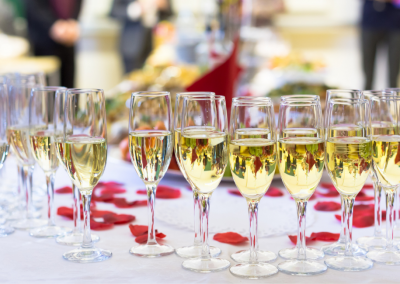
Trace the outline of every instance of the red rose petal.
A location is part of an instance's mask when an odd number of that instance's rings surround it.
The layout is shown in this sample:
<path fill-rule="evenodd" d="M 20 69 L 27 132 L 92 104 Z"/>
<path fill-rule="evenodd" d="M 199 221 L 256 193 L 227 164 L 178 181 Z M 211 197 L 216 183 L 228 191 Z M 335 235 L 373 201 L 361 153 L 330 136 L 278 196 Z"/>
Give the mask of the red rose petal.
<path fill-rule="evenodd" d="M 73 218 L 73 209 L 68 207 L 59 207 L 57 210 L 57 215 L 66 217 L 72 220 Z"/>
<path fill-rule="evenodd" d="M 118 208 L 130 208 L 142 206 L 146 206 L 147 204 L 147 200 L 138 200 L 129 202 L 125 199 L 127 198 L 114 198 L 112 201 L 113 204 Z"/>
<path fill-rule="evenodd" d="M 144 225 L 134 225 L 130 224 L 129 227 L 129 228 L 131 232 L 134 236 L 139 236 L 147 233 L 148 229 L 148 226 Z"/>
<path fill-rule="evenodd" d="M 179 198 L 181 195 L 181 193 L 179 189 L 176 189 L 168 186 L 162 185 L 158 185 L 156 193 L 156 198 L 166 199 L 170 199 Z M 146 195 L 147 194 L 147 190 L 137 190 L 136 193 L 138 194 L 142 194 Z"/>
<path fill-rule="evenodd" d="M 375 189 L 374 188 L 373 184 L 365 184 L 363 188 L 363 189 L 367 190 L 371 189 Z"/>
<path fill-rule="evenodd" d="M 361 191 L 361 193 L 360 191 L 356 197 L 355 201 L 369 201 L 374 200 L 374 197 L 372 196 L 370 196 Z"/>
<path fill-rule="evenodd" d="M 95 186 L 97 187 L 101 187 L 112 186 L 110 187 L 115 186 L 113 187 L 121 186 L 124 184 L 122 183 L 121 183 L 113 181 L 105 182 L 101 181 Z"/>
<path fill-rule="evenodd" d="M 148 234 L 146 234 L 148 233 L 144 234 L 135 238 L 135 242 L 142 244 L 142 243 L 146 243 L 148 239 Z M 166 237 L 166 235 L 162 233 L 156 233 L 156 238 L 158 239 L 162 238 L 161 239 Z"/>
<path fill-rule="evenodd" d="M 110 214 L 106 214 L 103 216 L 104 222 L 108 223 L 112 223 L 116 225 L 129 223 L 134 221 L 135 220 L 135 216 L 127 214 L 122 214 L 108 213 Z"/>
<path fill-rule="evenodd" d="M 65 187 L 62 187 L 58 189 L 55 190 L 55 193 L 62 194 L 66 194 L 74 192 L 72 191 L 72 187 L 68 186 L 63 186 Z"/>
<path fill-rule="evenodd" d="M 341 209 L 341 204 L 337 202 L 330 201 L 328 202 L 317 202 L 314 207 L 315 210 L 322 211 L 336 211 Z"/>
<path fill-rule="evenodd" d="M 92 195 L 92 199 L 93 201 L 104 202 L 112 202 L 114 198 L 114 195 L 112 194 L 106 194 L 98 195 L 94 194 Z"/>
<path fill-rule="evenodd" d="M 218 233 L 214 235 L 213 239 L 219 242 L 231 244 L 239 244 L 248 241 L 248 238 L 241 235 L 237 233 L 233 232 L 228 232 L 224 233 Z"/>
<path fill-rule="evenodd" d="M 114 226 L 114 224 L 112 223 L 101 222 L 97 222 L 94 218 L 91 218 L 90 222 L 90 226 L 91 230 L 94 230 L 99 231 L 112 229 Z"/>
<path fill-rule="evenodd" d="M 359 216 L 353 216 L 353 226 L 358 228 L 362 228 L 369 227 L 374 225 L 374 216 L 368 215 L 361 215 Z M 340 221 L 341 221 L 341 215 L 335 215 L 335 218 Z"/>
<path fill-rule="evenodd" d="M 265 195 L 271 197 L 279 197 L 284 195 L 282 191 L 279 189 L 275 187 L 270 187 L 267 191 Z"/>
<path fill-rule="evenodd" d="M 228 189 L 228 193 L 239 196 L 242 196 L 239 190 L 235 189 Z"/>
<path fill-rule="evenodd" d="M 317 233 L 313 233 L 312 232 L 311 237 L 315 238 L 315 240 L 328 242 L 335 241 L 339 240 L 340 235 L 338 232 L 337 234 L 328 232 L 319 232 Z"/>
<path fill-rule="evenodd" d="M 109 187 L 102 189 L 100 192 L 101 195 L 114 194 L 119 194 L 126 193 L 126 189 L 117 187 Z"/>
<path fill-rule="evenodd" d="M 325 192 L 327 193 L 323 193 L 320 191 L 316 191 L 316 194 L 321 197 L 336 197 L 340 195 L 336 190 L 334 191 L 328 190 L 330 191 Z"/>
<path fill-rule="evenodd" d="M 103 211 L 101 210 L 91 209 L 91 212 L 90 213 L 91 217 L 96 218 L 101 218 L 105 215 L 110 214 L 115 214 L 114 212 L 110 211 L 103 210 Z"/>
<path fill-rule="evenodd" d="M 297 243 L 297 235 L 288 235 L 288 236 L 292 243 L 296 245 Z M 306 244 L 311 243 L 309 242 L 315 241 L 315 237 L 309 236 L 311 237 L 307 237 L 306 235 Z"/>
<path fill-rule="evenodd" d="M 335 187 L 332 183 L 321 183 L 318 185 L 330 191 L 337 191 Z"/>

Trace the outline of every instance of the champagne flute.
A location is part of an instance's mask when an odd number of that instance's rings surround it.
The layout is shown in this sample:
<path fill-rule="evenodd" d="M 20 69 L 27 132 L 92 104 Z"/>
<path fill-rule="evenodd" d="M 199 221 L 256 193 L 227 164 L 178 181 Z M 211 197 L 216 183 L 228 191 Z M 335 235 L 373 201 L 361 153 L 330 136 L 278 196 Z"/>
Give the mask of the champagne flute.
<path fill-rule="evenodd" d="M 325 158 L 326 167 L 329 175 L 335 187 L 341 195 L 345 208 L 342 214 L 346 227 L 346 237 L 345 254 L 330 258 L 324 261 L 329 268 L 342 271 L 361 271 L 372 268 L 373 262 L 365 257 L 353 255 L 352 247 L 352 230 L 353 208 L 356 196 L 362 189 L 369 175 L 372 164 L 372 143 L 370 139 L 370 126 L 371 128 L 369 102 L 363 98 L 359 99 L 331 99 L 328 104 L 327 109 L 327 134 Z"/>
<path fill-rule="evenodd" d="M 9 144 L 7 140 L 7 123 L 8 101 L 8 92 L 7 85 L 0 83 L 0 170 L 2 169 L 5 161 L 8 155 L 9 149 Z M 0 225 L 0 237 L 6 237 L 14 232 L 14 228 L 6 225 Z"/>
<path fill-rule="evenodd" d="M 10 80 L 11 85 L 9 97 L 9 104 L 7 138 L 12 149 L 17 158 L 22 179 L 20 184 L 25 188 L 24 192 L 26 199 L 26 206 L 25 215 L 21 220 L 17 209 L 16 212 L 12 212 L 8 219 L 17 219 L 9 224 L 17 229 L 28 230 L 46 225 L 46 220 L 34 219 L 40 217 L 40 213 L 34 209 L 32 202 L 32 178 L 35 162 L 31 149 L 29 139 L 29 133 L 34 127 L 30 130 L 29 121 L 29 106 L 31 91 L 34 87 L 39 87 L 32 79 L 32 76 L 16 76 L 14 80 Z"/>
<path fill-rule="evenodd" d="M 362 94 L 359 90 L 351 89 L 332 89 L 327 91 L 326 96 L 325 113 L 324 120 L 325 134 L 326 138 L 328 133 L 327 128 L 328 114 L 327 116 L 328 106 L 331 99 L 357 99 L 361 98 Z M 346 237 L 346 231 L 345 216 L 343 215 L 345 211 L 345 206 L 343 198 L 341 196 L 341 208 L 342 212 L 340 237 L 338 241 L 330 245 L 324 246 L 322 248 L 323 252 L 327 255 L 344 255 L 345 251 Z M 360 248 L 357 244 L 353 243 L 352 248 L 353 254 L 357 256 L 362 256 L 366 254 L 367 250 Z"/>
<path fill-rule="evenodd" d="M 377 263 L 388 265 L 400 265 L 400 253 L 394 245 L 394 216 L 395 212 L 394 207 L 395 196 L 400 182 L 400 169 L 398 165 L 398 160 L 400 140 L 399 125 L 400 119 L 399 115 L 400 105 L 400 97 L 383 95 L 371 98 L 371 115 L 372 121 L 378 121 L 382 124 L 380 126 L 372 124 L 372 146 L 373 168 L 377 178 L 385 191 L 386 199 L 386 245 L 385 250 L 373 250 L 368 252 L 367 257 Z"/>
<path fill-rule="evenodd" d="M 56 137 L 56 147 L 59 160 L 66 170 L 71 180 L 79 190 L 82 198 L 84 214 L 84 230 L 83 241 L 80 248 L 64 253 L 63 258 L 69 261 L 83 263 L 104 261 L 112 257 L 111 251 L 95 247 L 93 244 L 90 231 L 90 202 L 93 190 L 103 173 L 105 169 L 107 158 L 107 137 L 106 120 L 105 99 L 103 90 L 99 89 L 68 89 L 66 95 L 66 101 L 64 113 L 63 130 L 61 137 Z"/>
<path fill-rule="evenodd" d="M 201 207 L 201 223 L 202 253 L 200 257 L 186 260 L 182 263 L 183 268 L 193 271 L 202 273 L 213 272 L 226 269 L 231 265 L 228 260 L 211 257 L 208 242 L 208 224 L 210 205 L 210 198 L 213 192 L 220 183 L 226 168 L 228 160 L 228 134 L 226 106 L 225 98 L 222 96 L 213 96 L 208 98 L 202 97 L 185 97 L 183 105 L 182 114 L 181 136 L 183 137 L 179 142 L 181 147 L 180 158 L 187 176 L 190 182 L 195 185 L 198 190 Z"/>
<path fill-rule="evenodd" d="M 168 255 L 174 253 L 174 248 L 168 245 L 161 245 L 157 243 L 155 229 L 155 201 L 157 186 L 163 177 L 169 166 L 174 145 L 173 140 L 173 123 L 170 94 L 169 92 L 137 92 L 132 94 L 129 123 L 129 147 L 132 162 L 137 173 L 144 183 L 147 189 L 148 225 L 149 226 L 147 244 L 130 248 L 130 253 L 142 257 L 158 257 Z"/>
<path fill-rule="evenodd" d="M 184 93 L 177 93 L 176 98 L 174 116 L 174 147 L 175 157 L 178 165 L 182 173 L 185 178 L 189 183 L 192 189 L 193 194 L 194 206 L 194 229 L 195 233 L 194 240 L 194 244 L 191 246 L 187 246 L 176 249 L 175 252 L 179 257 L 187 258 L 200 257 L 202 248 L 200 232 L 200 211 L 199 194 L 197 189 L 194 184 L 192 184 L 188 178 L 181 162 L 180 155 L 180 146 L 179 142 L 181 138 L 181 118 L 183 103 L 183 99 L 186 97 L 206 97 L 215 96 L 215 94 L 211 92 L 186 92 Z M 210 252 L 211 256 L 215 257 L 220 255 L 221 251 L 219 248 L 210 246 Z"/>
<path fill-rule="evenodd" d="M 29 124 L 30 128 L 29 139 L 31 149 L 34 159 L 44 172 L 46 177 L 48 201 L 48 225 L 31 230 L 30 235 L 34 237 L 40 237 L 51 238 L 71 232 L 72 230 L 66 227 L 55 226 L 54 217 L 54 187 L 55 175 L 59 165 L 59 161 L 57 157 L 55 140 L 57 134 L 59 137 L 63 130 L 63 125 L 57 125 L 56 112 L 55 110 L 58 104 L 56 100 L 65 99 L 64 93 L 66 92 L 66 87 L 40 87 L 32 89 L 30 100 L 29 119 Z"/>
<path fill-rule="evenodd" d="M 232 175 L 236 185 L 247 202 L 250 221 L 250 251 L 242 251 L 234 254 L 231 258 L 242 260 L 245 262 L 236 265 L 230 268 L 230 272 L 236 276 L 249 279 L 257 279 L 270 276 L 278 273 L 278 269 L 274 266 L 270 264 L 261 262 L 273 261 L 277 258 L 276 254 L 272 252 L 258 250 L 258 214 L 259 202 L 267 191 L 272 181 L 275 172 L 277 156 L 274 111 L 273 105 L 270 98 L 247 97 L 233 98 L 230 125 L 229 159 Z"/>
<path fill-rule="evenodd" d="M 284 249 L 279 252 L 280 256 L 292 255 L 294 251 L 297 252 L 297 259 L 290 259 L 283 262 L 278 265 L 278 269 L 285 274 L 305 276 L 320 274 L 326 271 L 327 267 L 322 263 L 307 258 L 307 253 L 305 239 L 306 217 L 306 212 L 307 202 L 314 192 L 319 183 L 322 176 L 324 165 L 324 135 L 323 124 L 320 101 L 314 98 L 308 99 L 293 99 L 281 101 L 279 113 L 278 130 L 278 161 L 279 171 L 283 182 L 286 188 L 296 202 L 298 219 L 298 228 L 297 243 L 301 244 L 300 249 Z"/>

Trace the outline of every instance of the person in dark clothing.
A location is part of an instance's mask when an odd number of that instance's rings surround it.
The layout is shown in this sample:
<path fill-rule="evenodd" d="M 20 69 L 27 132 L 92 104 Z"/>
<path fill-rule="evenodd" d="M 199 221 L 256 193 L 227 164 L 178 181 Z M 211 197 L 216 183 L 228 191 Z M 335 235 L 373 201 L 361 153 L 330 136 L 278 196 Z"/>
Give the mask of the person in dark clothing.
<path fill-rule="evenodd" d="M 74 88 L 75 58 L 75 43 L 79 36 L 79 27 L 77 20 L 80 10 L 82 0 L 24 0 L 28 31 L 28 36 L 32 46 L 34 55 L 39 56 L 57 56 L 61 62 L 61 85 L 70 88 Z"/>
<path fill-rule="evenodd" d="M 396 87 L 398 80 L 400 68 L 400 1 L 396 0 L 382 0 L 378 1 L 370 0 L 364 0 L 362 13 L 361 28 L 362 62 L 365 80 L 365 89 L 370 91 L 373 87 L 373 78 L 375 66 L 375 60 L 378 47 L 383 43 L 387 44 L 388 52 L 389 78 L 389 87 Z"/>
<path fill-rule="evenodd" d="M 152 36 L 152 28 L 156 25 L 158 21 L 171 15 L 170 5 L 168 0 L 114 0 L 111 11 L 111 17 L 115 18 L 122 23 L 122 29 L 120 39 L 120 50 L 123 60 L 125 73 L 142 68 L 153 47 Z"/>

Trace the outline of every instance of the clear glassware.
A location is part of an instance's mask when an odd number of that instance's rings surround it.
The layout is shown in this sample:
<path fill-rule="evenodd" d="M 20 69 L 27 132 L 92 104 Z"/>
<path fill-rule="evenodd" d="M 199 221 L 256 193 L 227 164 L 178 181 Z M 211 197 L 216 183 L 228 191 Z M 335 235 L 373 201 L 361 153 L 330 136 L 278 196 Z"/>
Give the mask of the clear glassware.
<path fill-rule="evenodd" d="M 57 124 L 60 120 L 55 118 L 59 114 L 54 110 L 60 105 L 59 101 L 65 99 L 66 87 L 51 86 L 47 87 L 39 87 L 32 89 L 29 107 L 29 127 L 30 131 L 28 139 L 32 154 L 37 163 L 44 172 L 46 177 L 48 208 L 48 225 L 34 229 L 30 231 L 30 236 L 42 238 L 51 238 L 66 234 L 72 231 L 72 229 L 55 225 L 54 198 L 54 185 L 56 172 L 59 165 L 59 161 L 57 157 L 55 140 L 57 135 L 59 136 L 63 131 L 63 124 Z"/>
<path fill-rule="evenodd" d="M 397 156 L 400 140 L 399 125 L 400 119 L 399 115 L 400 105 L 400 97 L 394 96 L 382 95 L 371 98 L 372 141 L 373 169 L 377 178 L 385 192 L 386 198 L 386 245 L 385 250 L 373 250 L 368 252 L 367 257 L 377 263 L 387 265 L 400 265 L 400 252 L 394 244 L 394 220 L 395 210 L 394 205 L 397 188 L 400 183 L 398 179 L 400 172 L 398 165 Z M 374 124 L 375 121 L 380 123 Z"/>
<path fill-rule="evenodd" d="M 174 248 L 168 245 L 159 245 L 156 239 L 155 224 L 155 202 L 157 186 L 163 177 L 169 166 L 172 156 L 172 152 L 174 147 L 173 126 L 173 116 L 171 108 L 171 100 L 169 92 L 138 92 L 132 94 L 129 122 L 129 148 L 132 162 L 138 175 L 145 184 L 147 191 L 148 221 L 149 226 L 147 244 L 137 246 L 130 248 L 130 253 L 142 257 L 158 257 L 168 255 L 174 253 Z"/>
<path fill-rule="evenodd" d="M 183 105 L 182 114 L 181 136 L 184 138 L 180 140 L 181 155 L 183 167 L 190 182 L 194 184 L 199 192 L 199 198 L 201 206 L 201 223 L 202 251 L 201 257 L 185 260 L 182 264 L 183 268 L 193 271 L 203 273 L 220 271 L 226 269 L 230 266 L 230 262 L 224 259 L 211 257 L 208 242 L 208 224 L 210 205 L 210 198 L 213 192 L 220 183 L 226 168 L 228 161 L 228 128 L 225 97 L 221 96 L 214 96 L 207 98 L 185 97 Z"/>
<path fill-rule="evenodd" d="M 291 275 L 302 276 L 317 275 L 325 272 L 328 268 L 323 263 L 308 258 L 305 240 L 306 218 L 306 209 L 308 200 L 316 190 L 322 176 L 324 165 L 324 134 L 322 114 L 320 101 L 313 98 L 296 98 L 292 99 L 286 99 L 281 101 L 279 113 L 277 146 L 279 171 L 283 182 L 286 188 L 296 202 L 298 218 L 298 225 L 297 244 L 300 244 L 300 249 L 284 249 L 279 252 L 279 255 L 284 255 L 290 252 L 297 251 L 297 259 L 290 259 L 278 264 L 279 271 Z"/>
<path fill-rule="evenodd" d="M 71 251 L 64 253 L 63 258 L 69 261 L 81 263 L 98 262 L 106 260 L 112 257 L 112 251 L 94 247 L 90 231 L 90 202 L 93 190 L 103 173 L 105 169 L 107 158 L 107 132 L 106 121 L 105 98 L 103 90 L 99 89 L 68 89 L 66 93 L 66 102 L 64 108 L 62 106 L 56 107 L 56 111 L 64 111 L 63 130 L 62 135 L 56 137 L 56 143 L 57 155 L 61 164 L 67 172 L 71 180 L 79 190 L 82 198 L 83 208 L 84 212 L 83 241 L 80 247 Z"/>
<path fill-rule="evenodd" d="M 352 89 L 333 89 L 331 90 L 327 90 L 326 96 L 325 113 L 324 119 L 325 135 L 327 135 L 327 123 L 328 119 L 327 112 L 327 107 L 331 99 L 357 99 L 361 98 L 362 94 L 360 90 Z M 338 241 L 330 245 L 324 246 L 322 248 L 323 252 L 327 255 L 335 256 L 336 255 L 344 255 L 345 251 L 346 235 L 346 225 L 344 222 L 344 215 L 342 215 L 341 222 L 341 227 L 340 236 Z M 353 254 L 357 256 L 361 256 L 366 255 L 367 251 L 364 249 L 359 247 L 356 243 L 352 243 L 352 248 Z M 341 207 L 342 213 L 345 212 L 345 206 L 344 201 L 341 196 Z"/>
<path fill-rule="evenodd" d="M 353 208 L 355 199 L 357 195 L 363 187 L 369 175 L 372 166 L 371 135 L 370 109 L 368 100 L 363 98 L 359 99 L 332 99 L 328 102 L 326 123 L 327 135 L 325 157 L 326 168 L 331 179 L 335 187 L 341 195 L 345 207 L 342 213 L 346 226 L 346 237 L 345 254 L 336 256 L 325 260 L 325 264 L 330 268 L 342 271 L 361 271 L 369 269 L 373 267 L 373 262 L 365 257 L 359 256 L 355 256 L 352 250 L 352 230 Z"/>
<path fill-rule="evenodd" d="M 26 207 L 24 217 L 11 222 L 10 225 L 17 229 L 28 230 L 46 225 L 46 220 L 34 219 L 40 217 L 40 212 L 36 211 L 32 203 L 32 176 L 35 164 L 35 160 L 31 151 L 29 143 L 29 106 L 31 90 L 39 85 L 34 82 L 31 76 L 16 76 L 13 80 L 9 80 L 10 84 L 9 103 L 8 122 L 7 137 L 10 145 L 18 161 L 19 166 L 22 186 L 24 187 L 23 193 L 26 199 L 25 206 Z M 20 217 L 20 211 L 16 206 L 16 212 L 11 212 L 9 219 L 14 219 Z"/>
<path fill-rule="evenodd" d="M 230 165 L 233 178 L 237 187 L 247 202 L 250 222 L 250 250 L 238 252 L 232 255 L 232 259 L 238 259 L 241 263 L 231 267 L 230 272 L 234 275 L 242 278 L 253 279 L 258 279 L 270 276 L 279 272 L 275 266 L 264 262 L 275 261 L 277 257 L 275 253 L 268 251 L 262 251 L 258 249 L 258 218 L 259 202 L 267 191 L 272 181 L 275 172 L 277 157 L 274 111 L 273 105 L 270 98 L 262 97 L 241 97 L 233 99 L 230 123 L 229 156 Z M 259 261 L 260 258 L 263 262 Z"/>
<path fill-rule="evenodd" d="M 184 177 L 189 183 L 192 189 L 193 194 L 194 206 L 194 243 L 190 246 L 186 246 L 175 249 L 175 253 L 179 256 L 183 258 L 189 258 L 200 257 L 201 255 L 202 246 L 200 232 L 201 228 L 199 195 L 197 190 L 194 184 L 191 184 L 190 180 L 187 178 L 186 173 L 183 168 L 179 154 L 180 150 L 179 141 L 181 138 L 181 118 L 183 103 L 183 98 L 188 96 L 191 97 L 208 97 L 216 95 L 211 92 L 186 92 L 184 93 L 177 93 L 176 97 L 174 115 L 174 146 L 175 158 L 180 169 Z M 221 249 L 216 247 L 210 246 L 210 253 L 213 258 L 221 254 Z"/>

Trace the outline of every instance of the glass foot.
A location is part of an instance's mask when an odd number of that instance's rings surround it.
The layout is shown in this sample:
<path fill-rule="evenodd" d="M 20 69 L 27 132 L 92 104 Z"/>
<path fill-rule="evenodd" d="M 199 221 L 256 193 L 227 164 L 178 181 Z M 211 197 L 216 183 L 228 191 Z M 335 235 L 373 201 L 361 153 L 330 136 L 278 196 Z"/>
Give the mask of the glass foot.
<path fill-rule="evenodd" d="M 276 260 L 278 256 L 274 253 L 269 251 L 262 251 L 258 250 L 257 253 L 257 262 L 261 263 L 272 262 Z M 250 251 L 248 250 L 241 250 L 231 255 L 231 258 L 235 261 L 239 263 L 249 263 L 250 259 Z M 234 274 L 232 271 L 231 272 Z"/>
<path fill-rule="evenodd" d="M 94 247 L 90 248 L 84 248 L 80 247 L 80 248 L 70 251 L 64 254 L 63 253 L 63 258 L 67 260 L 72 262 L 85 263 L 100 262 L 108 259 L 112 257 L 112 253 L 111 251 L 98 248 Z"/>
<path fill-rule="evenodd" d="M 179 256 L 183 258 L 196 258 L 201 256 L 202 246 L 188 246 L 186 247 L 182 247 L 175 250 L 175 253 Z M 221 253 L 221 249 L 218 249 L 220 248 L 210 246 L 210 253 L 211 257 L 216 257 L 220 255 Z"/>
<path fill-rule="evenodd" d="M 306 258 L 310 260 L 315 260 L 324 258 L 324 253 L 322 250 L 314 248 L 308 247 L 306 249 Z M 298 255 L 298 248 L 296 247 L 288 249 L 283 249 L 279 251 L 278 255 L 284 259 L 297 259 Z"/>
<path fill-rule="evenodd" d="M 10 221 L 21 220 L 26 218 L 26 210 L 15 209 L 8 213 L 6 219 Z M 30 219 L 36 219 L 41 217 L 41 215 L 40 211 L 31 211 L 29 214 Z"/>
<path fill-rule="evenodd" d="M 83 233 L 71 233 L 73 234 L 69 234 L 56 237 L 56 241 L 58 244 L 72 246 L 79 246 L 82 244 L 83 240 Z M 95 243 L 99 241 L 100 239 L 101 238 L 97 235 L 91 234 L 92 242 Z"/>
<path fill-rule="evenodd" d="M 376 251 L 372 251 L 368 252 L 367 257 L 373 261 L 380 264 L 389 265 L 400 265 L 400 252 L 398 251 L 390 251 L 374 250 Z"/>
<path fill-rule="evenodd" d="M 44 238 L 51 238 L 66 234 L 72 232 L 72 229 L 66 227 L 52 226 L 45 226 L 35 229 L 31 230 L 29 234 L 33 237 Z"/>
<path fill-rule="evenodd" d="M 386 239 L 383 237 L 379 237 L 372 236 L 368 237 L 362 237 L 358 239 L 357 240 L 357 244 L 361 247 L 367 249 L 385 249 L 386 245 Z"/>
<path fill-rule="evenodd" d="M 323 252 L 327 255 L 334 256 L 343 255 L 344 257 L 345 251 L 345 244 L 340 242 L 337 242 L 331 245 L 322 247 Z M 361 248 L 357 245 L 356 244 L 352 244 L 352 248 L 353 256 L 365 256 L 367 252 L 366 250 Z"/>
<path fill-rule="evenodd" d="M 206 273 L 215 272 L 224 270 L 230 267 L 231 263 L 227 260 L 219 258 L 214 258 L 206 259 L 198 258 L 196 259 L 190 259 L 186 260 L 182 263 L 182 267 L 188 270 L 195 271 L 193 272 Z"/>
<path fill-rule="evenodd" d="M 318 262 L 314 260 L 288 260 L 279 264 L 278 267 L 279 271 L 280 271 L 286 274 L 300 276 L 306 276 L 317 275 L 323 273 L 327 271 L 327 267 L 325 264 Z"/>
<path fill-rule="evenodd" d="M 325 264 L 330 268 L 335 270 L 344 271 L 362 271 L 370 269 L 373 267 L 373 263 L 371 260 L 364 257 L 350 256 L 336 256 L 325 260 Z"/>
<path fill-rule="evenodd" d="M 7 226 L 0 226 L 0 237 L 5 237 L 15 232 L 14 228 Z"/>
<path fill-rule="evenodd" d="M 256 264 L 238 264 L 230 268 L 230 272 L 234 275 L 238 277 L 249 279 L 258 279 L 268 277 L 278 273 L 278 269 L 273 265 L 265 263 L 258 263 Z"/>
<path fill-rule="evenodd" d="M 47 224 L 47 220 L 35 219 L 21 219 L 23 220 L 18 220 L 10 223 L 10 226 L 14 227 L 15 229 L 22 230 L 28 230 L 45 226 Z"/>
<path fill-rule="evenodd" d="M 146 245 L 141 245 L 134 247 L 132 247 L 129 251 L 131 254 L 142 257 L 159 257 L 168 255 L 173 253 L 174 252 L 174 248 L 168 245 L 159 245 L 161 244 L 150 245 L 144 244 Z"/>

